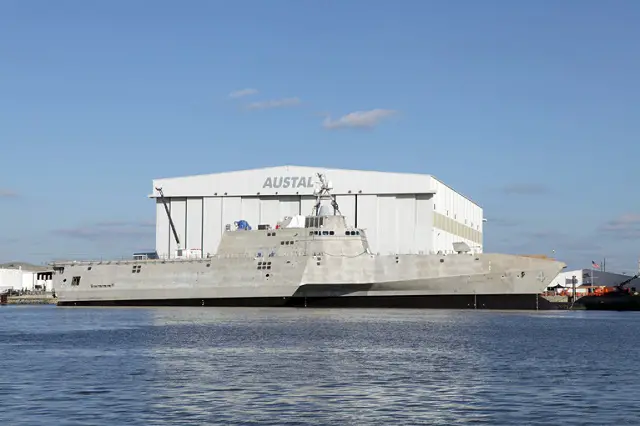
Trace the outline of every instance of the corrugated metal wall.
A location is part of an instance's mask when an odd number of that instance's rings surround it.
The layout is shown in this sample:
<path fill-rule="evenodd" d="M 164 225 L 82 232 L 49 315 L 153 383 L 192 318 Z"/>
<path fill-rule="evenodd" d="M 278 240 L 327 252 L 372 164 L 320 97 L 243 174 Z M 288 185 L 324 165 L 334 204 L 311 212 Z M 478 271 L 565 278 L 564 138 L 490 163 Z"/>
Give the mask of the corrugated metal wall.
<path fill-rule="evenodd" d="M 203 198 L 188 198 L 186 208 L 186 235 L 184 247 L 190 249 L 202 249 L 203 208 Z"/>
<path fill-rule="evenodd" d="M 186 211 L 187 205 L 186 198 L 170 198 L 171 210 L 170 210 L 172 219 L 176 228 L 176 231 L 184 249 L 189 246 L 184 243 L 188 244 L 185 239 L 186 235 Z M 177 248 L 177 245 L 172 235 L 170 239 L 169 252 L 174 253 Z"/>
<path fill-rule="evenodd" d="M 206 197 L 203 202 L 204 207 L 203 210 L 204 214 L 203 221 L 203 255 L 207 255 L 207 253 L 215 253 L 224 228 L 221 223 L 222 209 L 222 198 L 218 197 Z"/>
<path fill-rule="evenodd" d="M 433 251 L 438 252 L 449 253 L 453 252 L 453 242 L 465 241 L 474 251 L 483 252 L 483 211 L 479 206 L 436 179 L 432 179 L 436 193 L 433 198 Z"/>
<path fill-rule="evenodd" d="M 349 225 L 365 229 L 373 252 L 383 254 L 453 252 L 453 242 L 464 241 L 477 251 L 482 251 L 482 208 L 436 179 L 426 175 L 381 174 L 370 172 L 344 171 L 331 171 L 331 177 L 339 187 L 335 191 L 341 213 L 346 216 Z M 255 229 L 260 223 L 274 225 L 285 216 L 312 214 L 315 198 L 309 194 L 313 189 L 308 187 L 284 188 L 262 188 L 263 179 L 285 172 L 302 176 L 311 175 L 312 169 L 292 167 L 229 173 L 226 177 L 208 176 L 169 179 L 161 182 L 167 186 L 171 214 L 184 248 L 202 248 L 204 254 L 215 253 L 225 226 L 241 219 L 247 220 Z M 176 247 L 162 203 L 157 201 L 156 216 L 156 249 L 161 256 L 173 254 Z M 361 192 L 368 187 L 385 189 L 381 193 Z M 246 184 L 250 180 L 257 190 L 251 194 Z M 411 194 L 417 188 L 422 188 L 425 193 Z M 204 197 L 198 196 L 196 192 L 212 194 Z M 388 192 L 397 186 L 398 194 Z"/>
<path fill-rule="evenodd" d="M 169 221 L 164 208 L 163 204 L 160 199 L 156 199 L 156 250 L 160 256 L 166 256 L 169 252 L 170 230 Z M 167 204 L 170 210 L 170 203 Z"/>
<path fill-rule="evenodd" d="M 452 236 L 434 236 L 433 228 L 434 224 L 432 194 L 406 195 L 357 195 L 340 195 L 336 197 L 341 213 L 346 216 L 348 225 L 365 229 L 371 249 L 375 253 L 387 254 L 404 253 L 428 253 L 434 250 L 434 237 L 440 246 L 454 240 Z M 215 253 L 225 226 L 239 220 L 244 219 L 255 229 L 260 224 L 269 224 L 273 226 L 285 217 L 297 214 L 311 215 L 315 200 L 312 196 L 233 197 L 175 198 L 169 200 L 171 215 L 184 248 L 202 248 L 203 254 Z M 175 252 L 176 246 L 162 202 L 157 201 L 156 249 L 159 255 L 164 257 Z"/>

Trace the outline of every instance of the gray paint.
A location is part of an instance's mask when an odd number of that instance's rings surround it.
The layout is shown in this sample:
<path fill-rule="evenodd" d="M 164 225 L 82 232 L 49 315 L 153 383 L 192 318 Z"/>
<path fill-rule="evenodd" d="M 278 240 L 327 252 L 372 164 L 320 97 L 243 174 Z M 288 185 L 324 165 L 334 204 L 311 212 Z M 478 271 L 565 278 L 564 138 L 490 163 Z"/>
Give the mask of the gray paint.
<path fill-rule="evenodd" d="M 397 255 L 376 255 L 370 252 L 365 230 L 348 227 L 343 216 L 326 216 L 323 228 L 284 228 L 276 230 L 228 231 L 224 233 L 216 255 L 209 258 L 137 261 L 91 262 L 57 262 L 54 267 L 64 267 L 64 272 L 53 275 L 60 302 L 108 300 L 203 298 L 289 297 L 294 295 L 347 297 L 354 296 L 395 295 L 540 294 L 566 265 L 559 261 L 502 254 L 459 254 L 444 256 L 429 254 Z M 80 285 L 72 286 L 73 277 L 80 277 Z M 261 262 L 270 262 L 269 269 L 263 268 Z M 345 235 L 355 230 L 360 235 Z"/>

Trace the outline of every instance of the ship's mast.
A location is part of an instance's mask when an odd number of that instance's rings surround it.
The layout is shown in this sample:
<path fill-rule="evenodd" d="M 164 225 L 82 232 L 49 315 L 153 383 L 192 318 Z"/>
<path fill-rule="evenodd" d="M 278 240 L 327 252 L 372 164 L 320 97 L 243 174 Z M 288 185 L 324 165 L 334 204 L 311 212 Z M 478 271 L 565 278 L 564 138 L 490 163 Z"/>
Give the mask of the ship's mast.
<path fill-rule="evenodd" d="M 171 228 L 177 245 L 178 250 L 180 250 L 180 241 L 174 224 L 167 204 L 163 193 L 162 188 L 160 188 L 156 187 L 155 189 L 159 192 L 160 196 L 160 198 L 164 206 L 166 213 L 168 217 Z"/>
<path fill-rule="evenodd" d="M 341 216 L 338 205 L 334 195 L 329 192 L 333 189 L 330 182 L 327 181 L 323 173 L 317 173 L 318 180 L 316 188 L 314 190 L 314 194 L 316 197 L 316 203 L 314 206 L 314 212 L 315 216 L 319 216 L 321 204 L 322 199 L 326 197 L 330 199 L 334 211 L 334 215 L 336 215 L 336 211 Z"/>

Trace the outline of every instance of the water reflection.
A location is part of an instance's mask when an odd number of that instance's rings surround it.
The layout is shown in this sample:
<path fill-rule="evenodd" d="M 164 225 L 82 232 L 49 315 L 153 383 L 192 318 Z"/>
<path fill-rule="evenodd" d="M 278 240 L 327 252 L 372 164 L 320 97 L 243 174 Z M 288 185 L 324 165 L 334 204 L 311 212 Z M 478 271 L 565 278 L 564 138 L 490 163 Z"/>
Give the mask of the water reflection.
<path fill-rule="evenodd" d="M 270 424 L 560 424 L 612 424 L 640 418 L 640 409 L 618 402 L 640 390 L 634 377 L 635 329 L 640 317 L 632 314 L 563 312 L 549 313 L 448 311 L 166 308 L 153 309 L 17 308 L 0 309 L 0 350 L 5 356 L 1 359 L 0 398 L 7 403 L 2 414 L 9 424 L 244 424 L 255 422 Z"/>

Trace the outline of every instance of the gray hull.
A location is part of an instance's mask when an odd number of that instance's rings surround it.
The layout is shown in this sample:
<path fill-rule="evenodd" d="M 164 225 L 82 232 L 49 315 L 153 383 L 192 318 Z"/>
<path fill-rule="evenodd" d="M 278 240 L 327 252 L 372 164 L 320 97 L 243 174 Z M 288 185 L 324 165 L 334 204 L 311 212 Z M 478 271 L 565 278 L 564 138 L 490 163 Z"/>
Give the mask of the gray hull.
<path fill-rule="evenodd" d="M 500 309 L 522 305 L 509 297 L 521 296 L 532 303 L 564 266 L 561 262 L 499 254 L 484 254 L 472 255 L 460 254 L 447 256 L 425 255 L 375 256 L 368 255 L 361 258 L 339 258 L 324 256 L 277 257 L 250 259 L 218 258 L 191 260 L 96 263 L 68 263 L 56 276 L 56 287 L 60 304 L 151 305 L 183 304 L 204 305 L 290 306 L 304 304 L 318 306 L 381 306 L 438 307 L 438 303 L 447 302 L 441 307 L 486 307 L 503 298 L 506 303 L 498 303 Z M 377 301 L 361 301 L 370 298 L 381 298 Z M 326 300 L 354 298 L 349 301 Z M 477 303 L 478 296 L 485 302 Z"/>
<path fill-rule="evenodd" d="M 537 308 L 538 296 L 564 267 L 564 263 L 552 260 L 502 254 L 482 254 L 462 253 L 449 255 L 421 254 L 377 255 L 370 253 L 365 230 L 347 227 L 343 216 L 308 217 L 304 227 L 287 227 L 275 230 L 225 231 L 216 256 L 210 257 L 110 262 L 63 262 L 54 264 L 54 285 L 61 305 L 169 305 L 316 306 L 429 307 L 484 307 L 497 306 L 501 309 L 527 306 Z M 515 302 L 526 298 L 526 303 Z"/>

